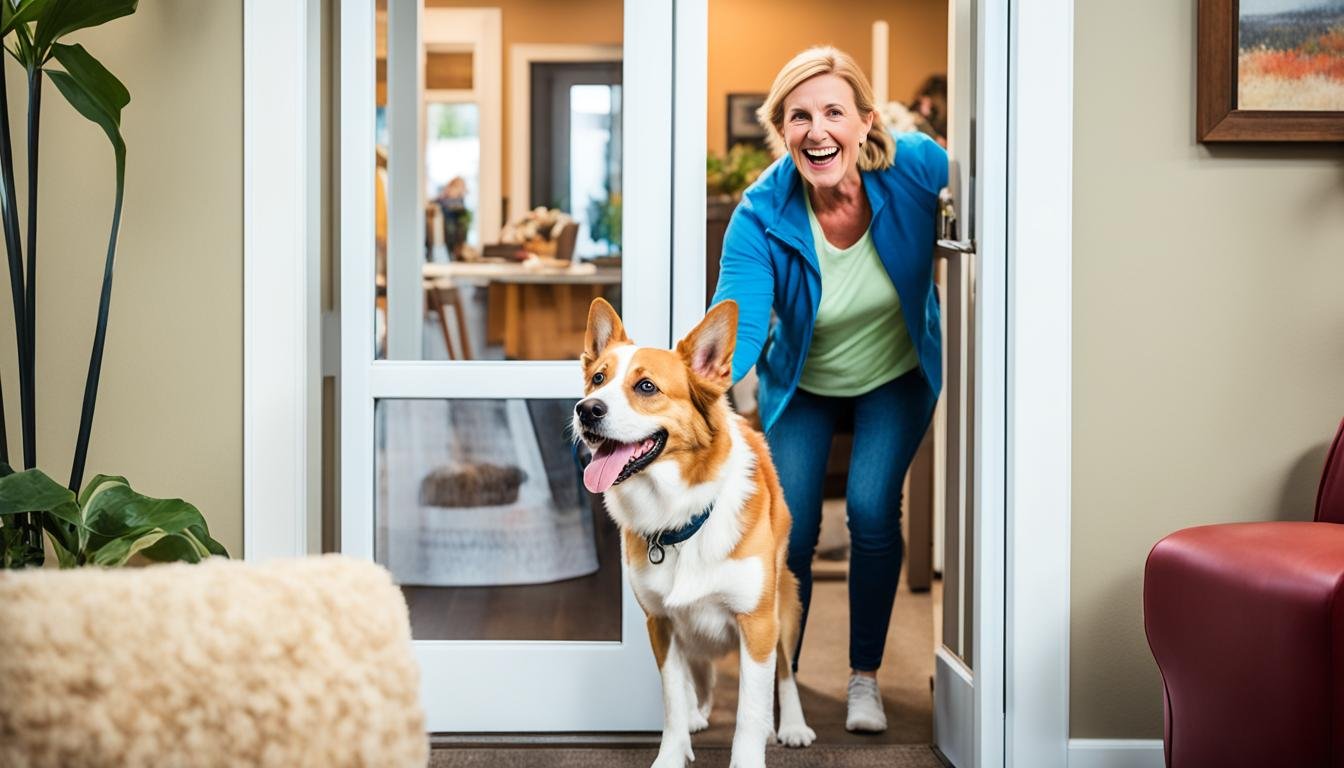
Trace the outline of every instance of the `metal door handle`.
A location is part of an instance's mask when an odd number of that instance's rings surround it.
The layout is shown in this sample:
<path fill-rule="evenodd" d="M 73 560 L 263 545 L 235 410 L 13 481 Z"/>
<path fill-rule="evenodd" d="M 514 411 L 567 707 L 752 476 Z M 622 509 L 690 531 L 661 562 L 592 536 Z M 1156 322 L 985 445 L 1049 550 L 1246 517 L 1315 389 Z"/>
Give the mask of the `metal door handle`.
<path fill-rule="evenodd" d="M 937 249 L 940 256 L 947 257 L 953 254 L 973 254 L 977 251 L 974 240 L 962 240 L 940 239 L 937 242 Z"/>

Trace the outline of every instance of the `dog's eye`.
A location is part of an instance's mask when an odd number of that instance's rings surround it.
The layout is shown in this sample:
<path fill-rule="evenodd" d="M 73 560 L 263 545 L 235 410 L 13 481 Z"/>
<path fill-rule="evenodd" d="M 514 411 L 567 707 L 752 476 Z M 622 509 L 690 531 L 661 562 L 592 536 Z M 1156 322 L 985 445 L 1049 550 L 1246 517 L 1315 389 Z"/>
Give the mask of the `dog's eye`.
<path fill-rule="evenodd" d="M 643 394 L 652 394 L 657 392 L 658 390 L 657 386 L 649 379 L 643 379 L 636 385 L 636 389 Z"/>
<path fill-rule="evenodd" d="M 600 386 L 605 380 L 605 376 L 603 372 L 598 372 L 592 377 L 591 381 L 594 386 Z"/>

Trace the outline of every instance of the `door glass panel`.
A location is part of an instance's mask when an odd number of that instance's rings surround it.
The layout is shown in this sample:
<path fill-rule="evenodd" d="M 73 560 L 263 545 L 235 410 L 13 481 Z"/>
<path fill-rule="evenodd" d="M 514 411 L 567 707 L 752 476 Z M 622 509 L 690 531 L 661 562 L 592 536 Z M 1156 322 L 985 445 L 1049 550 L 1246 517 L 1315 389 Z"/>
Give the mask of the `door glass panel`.
<path fill-rule="evenodd" d="M 415 640 L 620 640 L 621 599 L 620 547 L 618 535 L 599 499 L 583 488 L 580 458 L 567 432 L 574 400 L 556 399 L 465 400 L 386 399 L 377 401 L 375 412 L 375 560 L 389 569 L 408 601 Z"/>
<path fill-rule="evenodd" d="M 599 296 L 621 307 L 621 255 L 622 123 L 620 75 L 623 6 L 619 0 L 573 0 L 523 6 L 512 4 L 448 7 L 436 0 L 378 0 L 375 231 L 375 360 L 570 360 L 580 354 L 589 303 Z M 560 76 L 537 83 L 532 74 L 539 66 Z M 486 11 L 499 10 L 499 26 L 479 21 Z M 509 53 L 517 47 L 530 52 L 521 57 Z"/>

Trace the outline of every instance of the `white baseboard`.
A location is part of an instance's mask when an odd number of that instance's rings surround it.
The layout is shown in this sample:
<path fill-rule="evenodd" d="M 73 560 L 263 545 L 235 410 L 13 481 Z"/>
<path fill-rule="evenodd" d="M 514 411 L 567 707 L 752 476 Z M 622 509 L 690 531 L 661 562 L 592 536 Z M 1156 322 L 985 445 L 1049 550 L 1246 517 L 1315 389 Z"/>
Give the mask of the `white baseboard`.
<path fill-rule="evenodd" d="M 1164 768 L 1164 756 L 1162 740 L 1114 740 L 1092 739 L 1070 739 L 1068 745 L 1068 768 Z"/>

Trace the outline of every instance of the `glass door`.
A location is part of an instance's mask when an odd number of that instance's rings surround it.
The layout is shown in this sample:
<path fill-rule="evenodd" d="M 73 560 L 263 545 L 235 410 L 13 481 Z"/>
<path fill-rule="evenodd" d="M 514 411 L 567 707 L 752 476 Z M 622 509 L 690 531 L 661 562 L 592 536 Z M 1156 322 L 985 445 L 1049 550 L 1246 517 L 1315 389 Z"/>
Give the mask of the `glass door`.
<path fill-rule="evenodd" d="M 341 550 L 385 565 L 407 600 L 430 732 L 659 730 L 662 695 L 641 612 L 622 574 L 619 537 L 597 497 L 585 491 L 568 424 L 583 385 L 578 363 L 589 303 L 600 295 L 615 304 L 640 344 L 671 344 L 672 8 L 663 4 L 571 2 L 450 8 L 432 0 L 341 0 Z M 528 97 L 531 79 L 520 67 L 582 58 L 586 49 L 620 70 L 614 86 L 576 85 L 565 93 L 565 113 L 545 117 L 565 125 L 568 139 L 528 135 L 539 101 Z M 528 168 L 534 146 L 567 148 L 568 196 L 534 208 Z"/>

